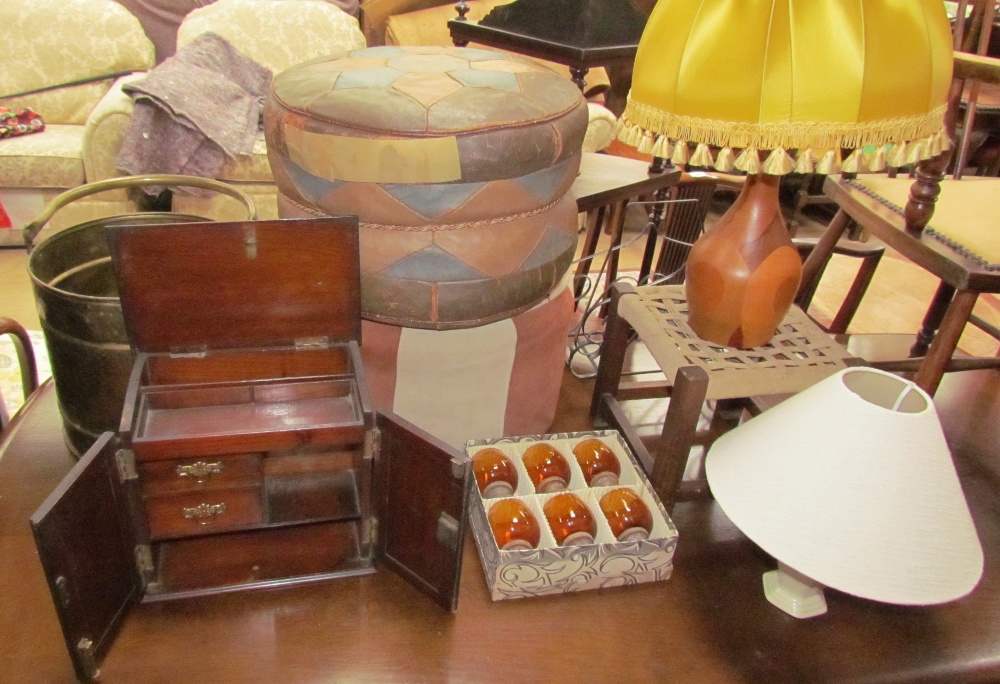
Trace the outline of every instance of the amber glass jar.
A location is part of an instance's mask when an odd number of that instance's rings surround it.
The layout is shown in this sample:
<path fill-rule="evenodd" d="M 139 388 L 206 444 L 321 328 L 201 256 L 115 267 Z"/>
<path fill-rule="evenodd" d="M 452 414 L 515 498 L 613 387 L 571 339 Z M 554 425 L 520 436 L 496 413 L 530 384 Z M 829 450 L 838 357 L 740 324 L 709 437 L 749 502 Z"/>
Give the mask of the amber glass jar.
<path fill-rule="evenodd" d="M 648 539 L 653 530 L 653 517 L 648 507 L 633 490 L 626 488 L 618 488 L 604 494 L 600 500 L 599 505 L 607 520 L 612 532 L 618 541 L 623 542 Z"/>
<path fill-rule="evenodd" d="M 512 496 L 517 487 L 518 477 L 514 464 L 500 451 L 494 448 L 487 448 L 476 452 L 472 459 L 473 469 L 478 487 L 484 498 L 494 498 Z"/>
<path fill-rule="evenodd" d="M 577 495 L 570 493 L 561 493 L 548 500 L 543 506 L 543 510 L 556 542 L 560 546 L 582 545 L 593 543 L 597 530 L 595 518 L 584 502 Z"/>
<path fill-rule="evenodd" d="M 574 446 L 573 453 L 583 473 L 585 480 L 589 486 L 597 487 L 602 486 L 615 486 L 619 484 L 619 478 L 621 474 L 621 467 L 618 459 L 609 447 L 601 440 L 594 438 L 589 438 L 583 440 Z"/>
<path fill-rule="evenodd" d="M 538 493 L 551 493 L 565 490 L 570 480 L 571 474 L 569 463 L 552 445 L 543 442 L 531 445 L 522 456 L 522 461 L 529 477 Z"/>
<path fill-rule="evenodd" d="M 536 548 L 540 539 L 540 528 L 538 522 L 525 503 L 517 498 L 499 500 L 489 508 L 488 520 L 498 546 L 502 550 L 519 550 Z"/>

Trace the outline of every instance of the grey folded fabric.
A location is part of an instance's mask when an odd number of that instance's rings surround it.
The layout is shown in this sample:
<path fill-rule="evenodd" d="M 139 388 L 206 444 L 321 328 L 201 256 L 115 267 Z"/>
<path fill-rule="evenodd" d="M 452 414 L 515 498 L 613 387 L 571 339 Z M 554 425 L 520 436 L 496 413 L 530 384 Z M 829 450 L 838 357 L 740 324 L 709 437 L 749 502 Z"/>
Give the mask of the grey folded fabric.
<path fill-rule="evenodd" d="M 250 154 L 259 131 L 264 97 L 270 85 L 271 71 L 244 56 L 222 37 L 208 32 L 181 49 L 172 57 L 150 71 L 147 77 L 123 87 L 135 99 L 135 109 L 119 152 L 118 165 L 125 172 L 133 175 L 159 173 L 180 174 L 216 178 L 227 158 Z M 159 189 L 147 188 L 147 192 L 157 194 Z"/>

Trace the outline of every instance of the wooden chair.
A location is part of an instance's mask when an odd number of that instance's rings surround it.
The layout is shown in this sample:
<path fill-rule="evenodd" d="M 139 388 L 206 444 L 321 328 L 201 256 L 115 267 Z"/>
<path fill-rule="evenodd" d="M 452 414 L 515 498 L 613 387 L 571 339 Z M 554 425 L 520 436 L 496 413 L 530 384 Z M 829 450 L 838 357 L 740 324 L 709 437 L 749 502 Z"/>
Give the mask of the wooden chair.
<path fill-rule="evenodd" d="M 937 278 L 940 282 L 915 339 L 901 360 L 883 363 L 867 356 L 872 363 L 893 370 L 912 370 L 917 384 L 933 395 L 945 371 L 1000 366 L 999 358 L 969 358 L 955 352 L 967 323 L 973 324 L 1000 340 L 1000 330 L 972 313 L 980 293 L 1000 293 L 1000 241 L 995 219 L 1000 213 L 1000 179 L 983 177 L 961 179 L 968 154 L 969 136 L 963 136 L 954 149 L 917 165 L 915 179 L 869 174 L 852 179 L 845 175 L 828 177 L 824 190 L 840 208 L 805 264 L 804 281 L 809 282 L 822 269 L 839 237 L 856 221 L 867 235 L 873 236 Z M 956 51 L 948 118 L 950 132 L 954 134 L 960 112 L 964 115 L 962 131 L 973 131 L 979 83 L 1000 85 L 1000 59 Z M 986 31 L 979 43 L 984 52 L 992 23 L 994 2 L 981 3 Z M 961 21 L 956 29 L 956 45 L 962 45 Z M 965 1 L 959 4 L 959 16 L 963 16 Z M 950 164 L 950 177 L 945 177 Z"/>
<path fill-rule="evenodd" d="M 706 215 L 719 182 L 715 175 L 702 173 L 685 173 L 678 184 L 666 190 L 662 221 L 651 221 L 638 275 L 638 283 L 654 282 L 662 284 L 677 284 L 683 282 L 686 261 L 692 245 L 703 232 Z"/>
<path fill-rule="evenodd" d="M 34 354 L 29 335 L 21 325 L 10 318 L 0 317 L 0 335 L 10 335 L 13 341 L 18 360 L 21 377 L 24 399 L 26 402 L 29 397 L 38 387 L 38 373 Z M 6 427 L 9 418 L 3 406 L 2 396 L 0 398 L 0 435 Z"/>
<path fill-rule="evenodd" d="M 883 245 L 842 240 L 835 247 L 836 253 L 861 259 L 860 268 L 830 326 L 822 326 L 805 314 L 816 285 L 807 282 L 799 291 L 802 308 L 793 307 L 769 345 L 751 350 L 725 348 L 699 339 L 688 326 L 683 284 L 633 285 L 618 282 L 613 288 L 607 313 L 590 414 L 595 425 L 613 427 L 623 434 L 650 476 L 651 483 L 668 509 L 677 501 L 704 496 L 709 488 L 701 475 L 683 478 L 695 447 L 708 448 L 719 435 L 737 425 L 746 412 L 755 413 L 772 403 L 773 396 L 797 392 L 849 365 L 864 363 L 840 344 L 838 336 L 847 330 L 884 251 Z M 670 397 L 659 435 L 640 434 L 623 402 Z M 815 247 L 815 240 L 794 239 L 801 254 L 806 255 Z M 660 239 L 654 231 L 650 239 Z"/>
<path fill-rule="evenodd" d="M 793 307 L 768 345 L 748 350 L 721 347 L 700 339 L 687 324 L 687 306 L 682 285 L 638 286 L 616 282 L 612 292 L 590 413 L 595 426 L 610 426 L 622 433 L 650 476 L 651 483 L 668 511 L 676 501 L 706 494 L 708 486 L 700 476 L 681 482 L 694 446 L 709 446 L 716 437 L 737 424 L 745 410 L 754 412 L 760 404 L 754 397 L 795 393 L 844 368 L 861 363 L 797 307 Z M 644 439 L 627 414 L 623 401 L 669 397 L 664 422 L 658 438 Z M 632 356 L 636 339 L 642 342 L 655 363 L 641 367 Z"/>

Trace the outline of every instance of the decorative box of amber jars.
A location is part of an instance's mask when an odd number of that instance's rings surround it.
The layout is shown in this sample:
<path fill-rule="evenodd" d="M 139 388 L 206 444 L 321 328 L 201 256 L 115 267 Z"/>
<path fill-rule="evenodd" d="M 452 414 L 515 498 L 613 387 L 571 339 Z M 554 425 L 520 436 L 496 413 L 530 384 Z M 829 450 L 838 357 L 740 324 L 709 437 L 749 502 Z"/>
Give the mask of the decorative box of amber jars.
<path fill-rule="evenodd" d="M 664 580 L 670 577 L 678 533 L 629 448 L 615 430 L 470 441 L 467 447 L 475 476 L 470 486 L 470 521 L 493 600 L 511 599 Z"/>

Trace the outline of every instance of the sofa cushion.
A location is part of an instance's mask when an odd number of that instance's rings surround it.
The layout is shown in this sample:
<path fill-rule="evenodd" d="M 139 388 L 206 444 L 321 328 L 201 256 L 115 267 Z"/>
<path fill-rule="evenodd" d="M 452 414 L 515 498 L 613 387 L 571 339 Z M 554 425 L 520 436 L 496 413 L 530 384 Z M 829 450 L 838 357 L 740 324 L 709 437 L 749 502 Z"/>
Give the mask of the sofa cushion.
<path fill-rule="evenodd" d="M 84 126 L 47 124 L 45 132 L 6 139 L 0 144 L 0 186 L 18 188 L 70 188 L 85 183 L 84 165 L 82 155 Z"/>
<path fill-rule="evenodd" d="M 226 160 L 217 178 L 224 181 L 253 182 L 272 182 L 272 175 L 267 156 L 265 137 L 261 136 L 254 141 L 253 152 L 249 155 L 244 155 Z"/>
<path fill-rule="evenodd" d="M 154 50 L 137 19 L 119 4 L 110 0 L 10 0 L 4 3 L 4 64 L 0 71 L 0 97 L 138 70 L 147 70 L 154 64 Z M 0 100 L 0 104 L 13 108 L 28 107 L 38 112 L 48 124 L 83 123 L 87 115 L 109 88 L 111 80 L 95 85 L 73 86 L 65 92 L 49 91 L 40 94 Z"/>
<path fill-rule="evenodd" d="M 316 0 L 297 0 L 293 5 L 285 0 L 218 0 L 212 4 L 193 11 L 186 17 L 177 32 L 177 49 L 189 43 L 203 33 L 212 32 L 224 38 L 246 56 L 276 74 L 298 63 L 336 52 L 361 48 L 366 44 L 356 19 L 328 2 Z"/>

